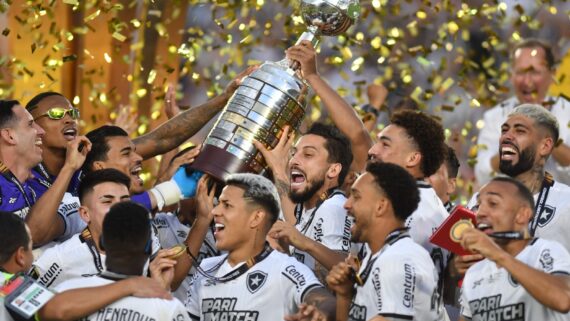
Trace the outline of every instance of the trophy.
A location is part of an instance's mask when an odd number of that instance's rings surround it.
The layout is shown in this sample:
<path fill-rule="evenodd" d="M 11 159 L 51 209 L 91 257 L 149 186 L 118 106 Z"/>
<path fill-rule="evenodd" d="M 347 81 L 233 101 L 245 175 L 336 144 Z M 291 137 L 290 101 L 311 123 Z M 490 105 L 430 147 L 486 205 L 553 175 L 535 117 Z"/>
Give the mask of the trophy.
<path fill-rule="evenodd" d="M 266 164 L 261 153 L 256 149 L 252 142 L 255 138 L 271 150 L 276 146 L 283 132 L 283 127 L 288 126 L 293 130 L 298 130 L 305 115 L 305 106 L 306 85 L 295 72 L 300 66 L 298 62 L 285 59 L 279 62 L 266 62 L 244 79 L 227 104 L 218 120 L 206 138 L 201 152 L 191 166 L 192 169 L 207 173 L 220 180 L 225 180 L 229 174 L 244 172 L 263 174 L 266 169 Z M 360 14 L 359 0 L 302 0 L 300 8 L 303 19 L 308 27 L 296 43 L 307 40 L 317 47 L 320 35 L 335 36 L 344 33 L 354 22 Z"/>

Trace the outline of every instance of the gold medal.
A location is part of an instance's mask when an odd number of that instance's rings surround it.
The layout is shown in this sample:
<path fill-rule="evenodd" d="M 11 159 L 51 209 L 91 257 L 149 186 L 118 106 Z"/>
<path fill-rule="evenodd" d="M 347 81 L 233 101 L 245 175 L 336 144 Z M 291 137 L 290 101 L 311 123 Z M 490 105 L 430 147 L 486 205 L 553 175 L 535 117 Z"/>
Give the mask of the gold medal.
<path fill-rule="evenodd" d="M 186 246 L 183 244 L 178 244 L 171 248 L 171 250 L 174 249 L 176 250 L 176 253 L 172 254 L 173 255 L 166 257 L 169 259 L 176 259 L 182 255 L 186 250 Z"/>
<path fill-rule="evenodd" d="M 473 223 L 470 220 L 466 219 L 459 219 L 450 229 L 450 239 L 455 242 L 458 243 L 460 242 L 460 238 L 466 229 L 474 227 Z"/>

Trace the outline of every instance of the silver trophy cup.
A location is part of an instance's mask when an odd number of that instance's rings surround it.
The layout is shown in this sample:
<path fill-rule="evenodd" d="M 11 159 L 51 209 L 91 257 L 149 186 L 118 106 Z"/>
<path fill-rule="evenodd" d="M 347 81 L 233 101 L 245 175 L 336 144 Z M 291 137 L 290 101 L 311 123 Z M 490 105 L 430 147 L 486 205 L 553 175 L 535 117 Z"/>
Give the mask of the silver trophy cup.
<path fill-rule="evenodd" d="M 206 138 L 201 152 L 192 165 L 192 168 L 209 174 L 220 180 L 225 180 L 229 174 L 243 172 L 264 173 L 266 164 L 261 154 L 252 143 L 255 138 L 271 150 L 276 146 L 286 125 L 297 131 L 305 115 L 305 98 L 307 87 L 295 72 L 299 67 L 298 62 L 285 60 L 278 62 L 266 62 L 245 79 L 228 102 L 220 117 Z M 334 36 L 344 33 L 356 20 L 360 12 L 359 0 L 302 0 L 300 8 L 303 18 L 308 27 L 296 43 L 306 40 L 312 41 L 313 46 L 317 46 L 321 35 Z"/>

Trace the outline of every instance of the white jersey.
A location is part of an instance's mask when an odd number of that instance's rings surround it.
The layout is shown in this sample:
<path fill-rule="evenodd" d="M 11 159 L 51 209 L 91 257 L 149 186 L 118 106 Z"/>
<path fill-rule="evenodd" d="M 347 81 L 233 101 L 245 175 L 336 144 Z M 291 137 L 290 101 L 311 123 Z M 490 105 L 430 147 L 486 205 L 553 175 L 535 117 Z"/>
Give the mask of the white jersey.
<path fill-rule="evenodd" d="M 461 315 L 472 320 L 549 320 L 553 321 L 562 320 L 570 320 L 570 314 L 562 314 L 548 308 L 540 303 L 527 292 L 510 274 L 506 269 L 497 267 L 496 263 L 486 259 L 475 264 L 468 269 L 463 281 L 461 303 Z M 533 239 L 516 257 L 516 259 L 534 268 L 549 274 L 570 274 L 570 255 L 561 245 L 556 242 L 540 239 Z"/>
<path fill-rule="evenodd" d="M 160 321 L 180 321 L 191 320 L 182 303 L 176 298 L 169 300 L 154 298 L 141 298 L 129 296 L 121 299 L 101 309 L 90 315 L 80 320 L 86 321 L 113 320 L 136 321 L 142 320 L 149 321 L 153 320 Z M 56 292 L 61 292 L 72 289 L 94 287 L 107 285 L 112 283 L 119 279 L 109 277 L 105 272 L 100 276 L 94 276 L 66 281 L 55 288 Z"/>
<path fill-rule="evenodd" d="M 199 273 L 195 275 L 186 306 L 192 318 L 196 320 L 248 320 L 253 321 L 276 320 L 283 320 L 285 316 L 296 312 L 299 304 L 303 302 L 305 295 L 314 288 L 322 288 L 322 286 L 309 268 L 291 257 L 273 250 L 267 257 L 256 264 L 238 277 L 230 281 L 222 283 L 209 279 Z M 211 275 L 219 278 L 239 268 L 245 261 L 232 268 L 226 260 L 227 255 L 203 259 L 201 268 L 207 271 L 219 266 Z"/>
<path fill-rule="evenodd" d="M 477 143 L 478 147 L 477 160 L 475 167 L 475 174 L 478 182 L 481 186 L 489 181 L 492 177 L 496 175 L 491 166 L 491 158 L 499 153 L 499 142 L 501 134 L 501 126 L 506 121 L 509 114 L 519 103 L 516 97 L 512 97 L 485 112 L 483 117 L 484 125 L 481 129 L 479 134 Z M 557 119 L 559 123 L 559 136 L 566 145 L 570 144 L 570 129 L 568 125 L 570 122 L 570 102 L 561 97 L 554 98 L 554 103 L 551 107 L 550 111 Z M 551 157 L 546 162 L 545 169 L 554 175 L 555 179 L 566 184 L 570 184 L 570 167 L 562 167 Z"/>
<path fill-rule="evenodd" d="M 105 270 L 105 262 L 106 256 L 98 251 L 94 244 L 86 239 L 82 234 L 77 234 L 70 239 L 47 249 L 33 264 L 31 274 L 33 278 L 37 279 L 39 283 L 49 288 L 53 288 L 65 281 L 72 279 L 96 275 Z M 158 251 L 156 237 L 153 237 L 153 252 L 155 255 Z M 145 268 L 145 274 L 148 269 L 148 262 Z"/>
<path fill-rule="evenodd" d="M 437 284 L 438 276 L 434 265 L 427 251 L 405 234 L 388 241 L 380 251 L 374 254 L 367 254 L 359 271 L 360 276 L 364 282 L 364 286 L 356 286 L 356 294 L 350 307 L 349 320 L 356 321 L 364 321 L 369 320 L 378 315 L 406 319 L 433 321 L 442 320 L 442 312 L 437 306 Z"/>
<path fill-rule="evenodd" d="M 351 235 L 350 229 L 352 225 L 352 219 L 348 216 L 346 211 L 343 206 L 346 201 L 346 197 L 342 194 L 338 193 L 327 199 L 318 207 L 307 210 L 303 209 L 295 227 L 303 234 L 313 240 L 321 243 L 328 248 L 335 251 L 349 252 L 351 247 L 350 241 Z M 314 270 L 316 261 L 311 255 L 298 249 L 294 249 L 293 254 L 298 260 Z"/>
<path fill-rule="evenodd" d="M 448 250 L 438 247 L 430 242 L 429 239 L 432 235 L 448 216 L 449 214 L 433 188 L 427 183 L 423 181 L 418 181 L 417 184 L 420 194 L 420 201 L 416 210 L 406 221 L 406 225 L 409 229 L 409 234 L 413 240 L 427 250 L 435 266 L 439 276 L 438 292 L 440 295 L 438 307 L 443 311 L 443 276 L 451 254 Z"/>
<path fill-rule="evenodd" d="M 176 215 L 169 213 L 157 213 L 153 220 L 153 224 L 156 228 L 161 246 L 166 249 L 185 242 L 191 228 L 181 223 L 180 222 Z M 198 264 L 205 258 L 216 256 L 220 255 L 220 254 L 216 247 L 213 232 L 209 228 L 198 254 Z M 189 290 L 192 278 L 196 271 L 194 266 L 188 271 L 188 275 L 183 281 L 177 290 L 173 292 L 173 295 L 181 301 L 185 301 Z"/>
<path fill-rule="evenodd" d="M 538 223 L 535 231 L 533 235 L 544 239 L 556 241 L 565 247 L 566 250 L 570 252 L 570 233 L 568 233 L 567 228 L 570 224 L 570 186 L 555 181 L 550 189 L 545 203 L 544 210 L 538 219 Z M 474 208 L 477 204 L 477 197 L 478 193 L 475 193 L 467 205 L 468 208 Z M 535 202 L 537 202 L 540 192 L 534 195 Z"/>

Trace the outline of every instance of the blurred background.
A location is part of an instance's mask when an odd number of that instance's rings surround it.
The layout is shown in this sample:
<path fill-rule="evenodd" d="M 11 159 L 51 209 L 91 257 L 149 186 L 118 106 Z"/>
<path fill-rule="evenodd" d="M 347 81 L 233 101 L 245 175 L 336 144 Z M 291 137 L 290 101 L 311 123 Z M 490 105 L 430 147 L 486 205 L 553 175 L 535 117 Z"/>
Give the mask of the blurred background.
<path fill-rule="evenodd" d="M 60 91 L 82 111 L 82 133 L 108 122 L 125 123 L 133 137 L 143 134 L 165 121 L 163 99 L 168 84 L 176 85 L 179 105 L 182 109 L 198 105 L 218 94 L 233 77 L 249 65 L 282 59 L 286 48 L 293 45 L 305 28 L 294 1 L 264 0 L 244 1 L 46 0 L 42 1 L 0 0 L 0 99 L 13 98 L 24 103 L 41 91 Z M 357 109 L 368 102 L 367 89 L 372 84 L 381 85 L 388 89 L 388 97 L 370 135 L 385 125 L 389 108 L 406 96 L 443 121 L 448 142 L 456 151 L 461 162 L 459 181 L 459 199 L 464 200 L 475 186 L 472 167 L 477 150 L 476 139 L 483 111 L 510 95 L 508 54 L 510 46 L 527 37 L 538 37 L 546 40 L 553 46 L 560 64 L 552 94 L 570 95 L 570 57 L 568 53 L 570 33 L 570 4 L 565 1 L 517 1 L 513 0 L 495 1 L 363 0 L 360 21 L 344 36 L 322 39 L 319 56 L 319 71 L 342 96 Z M 307 121 L 326 120 L 317 97 L 310 99 Z M 150 179 L 155 171 L 153 162 L 146 164 L 145 179 Z M 206 127 L 192 142 L 199 143 L 208 131 Z"/>

